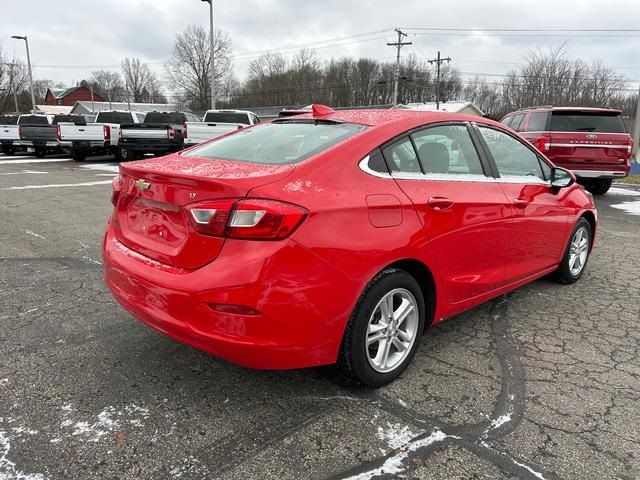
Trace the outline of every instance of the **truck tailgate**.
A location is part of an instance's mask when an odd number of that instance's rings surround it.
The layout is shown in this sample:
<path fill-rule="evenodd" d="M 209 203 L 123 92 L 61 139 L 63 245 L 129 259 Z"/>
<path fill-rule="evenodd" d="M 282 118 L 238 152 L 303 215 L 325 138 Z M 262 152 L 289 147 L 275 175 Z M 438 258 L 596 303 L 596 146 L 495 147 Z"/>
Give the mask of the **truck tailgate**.
<path fill-rule="evenodd" d="M 60 124 L 59 126 L 60 140 L 69 142 L 78 141 L 78 142 L 85 141 L 99 141 L 104 140 L 104 126 L 100 124 L 75 125 L 70 123 L 68 124 Z"/>

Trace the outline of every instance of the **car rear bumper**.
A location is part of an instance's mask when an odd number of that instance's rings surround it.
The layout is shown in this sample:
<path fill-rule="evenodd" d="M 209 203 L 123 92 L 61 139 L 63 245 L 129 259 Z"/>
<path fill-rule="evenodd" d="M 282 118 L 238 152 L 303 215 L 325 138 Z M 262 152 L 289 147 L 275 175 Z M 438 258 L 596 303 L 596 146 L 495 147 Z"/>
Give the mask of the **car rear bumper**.
<path fill-rule="evenodd" d="M 623 178 L 629 175 L 629 169 L 623 170 L 610 170 L 606 169 L 598 170 L 575 170 L 575 169 L 571 171 L 579 178 L 604 179 L 610 179 Z"/>
<path fill-rule="evenodd" d="M 165 265 L 134 252 L 117 240 L 110 225 L 104 239 L 103 249 L 105 282 L 118 302 L 135 317 L 170 337 L 245 367 L 261 369 L 278 369 L 301 368 L 335 363 L 345 326 L 358 294 L 348 277 L 292 240 L 281 242 L 249 242 L 227 240 L 219 257 L 211 263 L 196 270 L 185 270 Z M 215 305 L 238 305 L 254 311 L 250 314 L 222 313 Z M 336 296 L 335 285 L 340 285 L 341 294 Z M 351 286 L 353 295 L 347 295 Z"/>

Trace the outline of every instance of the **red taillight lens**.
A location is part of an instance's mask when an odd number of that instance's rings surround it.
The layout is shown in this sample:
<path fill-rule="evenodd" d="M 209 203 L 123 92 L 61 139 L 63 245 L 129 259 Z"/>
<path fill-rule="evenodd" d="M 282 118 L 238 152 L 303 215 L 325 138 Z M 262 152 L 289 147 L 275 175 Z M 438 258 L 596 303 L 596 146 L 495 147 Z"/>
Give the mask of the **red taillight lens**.
<path fill-rule="evenodd" d="M 630 138 L 628 142 L 627 152 L 630 157 L 633 151 L 634 143 L 634 142 L 632 138 Z"/>
<path fill-rule="evenodd" d="M 104 130 L 104 140 L 106 141 L 110 141 L 111 137 L 111 133 L 110 128 L 107 124 L 103 126 Z"/>
<path fill-rule="evenodd" d="M 167 131 L 167 136 L 168 140 L 174 140 L 175 138 L 175 129 L 171 128 L 170 127 Z"/>
<path fill-rule="evenodd" d="M 183 126 L 183 138 L 185 141 L 188 137 L 188 130 L 186 122 Z"/>
<path fill-rule="evenodd" d="M 119 142 L 121 142 L 123 137 L 122 128 L 120 128 L 122 127 L 118 128 L 118 136 Z"/>
<path fill-rule="evenodd" d="M 112 194 L 111 201 L 114 206 L 117 206 L 117 204 L 121 190 L 122 190 L 123 180 L 121 176 L 122 175 L 118 175 L 112 179 L 112 185 L 113 189 Z"/>
<path fill-rule="evenodd" d="M 534 146 L 540 151 L 544 153 L 548 152 L 550 150 L 551 138 L 550 136 L 544 135 L 543 136 L 536 138 L 534 142 Z"/>
<path fill-rule="evenodd" d="M 62 140 L 61 137 L 61 129 L 59 124 L 57 125 L 56 126 L 56 136 L 58 140 Z"/>
<path fill-rule="evenodd" d="M 24 139 L 22 138 L 23 136 L 22 127 L 18 127 L 18 135 L 20 140 Z"/>
<path fill-rule="evenodd" d="M 191 223 L 196 230 L 204 235 L 221 236 L 229 238 L 260 240 L 279 240 L 287 237 L 298 227 L 307 215 L 307 211 L 299 206 L 274 200 L 252 199 L 245 199 L 241 200 L 225 200 L 199 203 L 188 207 Z"/>

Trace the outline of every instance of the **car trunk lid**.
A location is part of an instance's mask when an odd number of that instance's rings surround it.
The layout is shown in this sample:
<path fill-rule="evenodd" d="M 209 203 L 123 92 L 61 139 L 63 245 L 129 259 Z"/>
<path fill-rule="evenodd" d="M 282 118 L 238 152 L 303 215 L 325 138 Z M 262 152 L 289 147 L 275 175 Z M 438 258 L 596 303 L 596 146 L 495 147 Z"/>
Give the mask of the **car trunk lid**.
<path fill-rule="evenodd" d="M 215 260 L 224 243 L 224 238 L 203 235 L 197 232 L 191 225 L 185 205 L 203 201 L 245 197 L 251 189 L 285 178 L 295 168 L 290 165 L 267 165 L 221 160 L 202 159 L 175 154 L 160 158 L 124 164 L 120 168 L 122 183 L 114 215 L 114 226 L 119 240 L 128 247 L 152 259 L 180 268 L 194 269 Z"/>

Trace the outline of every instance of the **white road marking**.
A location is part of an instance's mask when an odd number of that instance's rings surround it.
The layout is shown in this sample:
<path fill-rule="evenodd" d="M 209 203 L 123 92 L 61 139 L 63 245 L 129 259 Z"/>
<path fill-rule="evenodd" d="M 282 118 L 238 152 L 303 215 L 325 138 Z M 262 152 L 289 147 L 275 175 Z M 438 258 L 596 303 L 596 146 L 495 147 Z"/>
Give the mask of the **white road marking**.
<path fill-rule="evenodd" d="M 32 164 L 45 163 L 56 163 L 67 162 L 71 161 L 71 158 L 63 158 L 41 159 L 30 159 L 20 158 L 22 159 L 10 160 L 0 160 L 0 164 L 4 164 L 8 165 L 15 164 L 29 164 L 34 163 Z"/>
<path fill-rule="evenodd" d="M 91 186 L 112 184 L 112 180 L 103 180 L 105 181 L 87 182 L 82 183 L 60 184 L 31 185 L 23 186 L 19 186 L 0 188 L 0 191 L 17 190 L 43 189 L 52 188 L 61 188 L 74 187 Z"/>
<path fill-rule="evenodd" d="M 32 231 L 27 229 L 28 230 L 24 230 L 24 233 L 41 239 L 45 239 L 47 238 L 43 236 L 36 233 Z"/>
<path fill-rule="evenodd" d="M 30 170 L 21 170 L 23 171 L 15 172 L 8 172 L 0 173 L 0 175 L 13 175 L 32 174 L 47 174 L 49 173 L 44 171 Z"/>
<path fill-rule="evenodd" d="M 119 164 L 102 164 L 96 163 L 98 164 L 90 164 L 80 165 L 80 168 L 92 170 L 112 172 L 113 173 L 119 173 Z"/>

